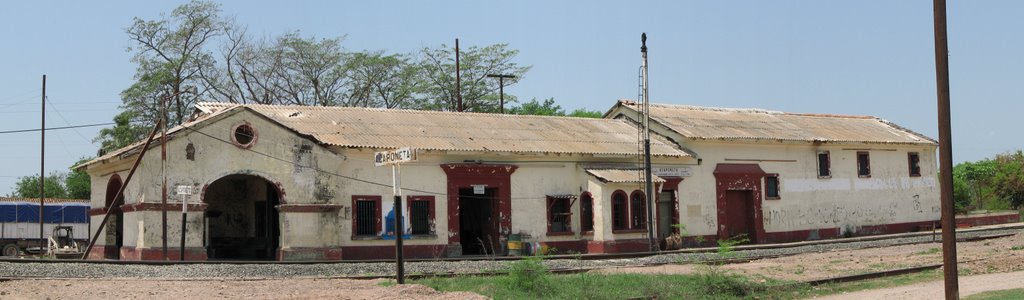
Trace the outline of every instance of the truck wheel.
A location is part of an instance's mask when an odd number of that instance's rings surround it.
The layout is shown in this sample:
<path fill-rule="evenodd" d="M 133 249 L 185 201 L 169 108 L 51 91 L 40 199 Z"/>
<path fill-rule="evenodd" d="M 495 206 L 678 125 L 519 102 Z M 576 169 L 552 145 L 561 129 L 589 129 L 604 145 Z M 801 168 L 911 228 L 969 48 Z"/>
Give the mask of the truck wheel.
<path fill-rule="evenodd" d="M 16 256 L 19 254 L 19 248 L 14 244 L 7 244 L 2 248 L 2 252 L 0 252 L 3 256 L 7 256 L 11 257 Z"/>

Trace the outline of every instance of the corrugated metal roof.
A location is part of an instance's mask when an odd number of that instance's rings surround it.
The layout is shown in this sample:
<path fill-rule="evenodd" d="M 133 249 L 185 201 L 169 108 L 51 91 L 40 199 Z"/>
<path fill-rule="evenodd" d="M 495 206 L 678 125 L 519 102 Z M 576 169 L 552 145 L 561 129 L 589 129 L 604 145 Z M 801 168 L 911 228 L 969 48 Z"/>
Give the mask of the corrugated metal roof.
<path fill-rule="evenodd" d="M 644 175 L 640 169 L 585 169 L 587 173 L 599 179 L 603 182 L 620 183 L 641 183 L 646 182 Z M 666 182 L 664 179 L 655 175 L 652 175 L 652 182 L 661 183 Z"/>
<path fill-rule="evenodd" d="M 175 134 L 190 127 L 194 126 L 218 116 L 224 115 L 231 111 L 230 109 L 222 109 L 218 108 L 213 110 L 201 110 L 202 114 L 195 115 L 193 119 L 168 130 L 167 134 L 169 138 L 173 138 Z M 140 148 L 145 144 L 145 140 L 141 140 L 122 148 L 110 152 L 89 161 L 72 167 L 72 169 L 78 169 L 92 164 L 98 162 L 121 156 L 134 155 L 134 151 Z M 161 131 L 154 136 L 154 140 L 150 145 L 151 148 L 160 144 Z"/>
<path fill-rule="evenodd" d="M 637 128 L 623 120 L 537 116 L 368 108 L 261 105 L 242 105 L 222 103 L 201 103 L 196 106 L 200 111 L 216 113 L 238 107 L 245 107 L 303 135 L 308 135 L 320 143 L 333 146 L 383 149 L 409 147 L 428 150 L 539 153 L 637 155 Z M 675 157 L 692 156 L 677 145 L 660 138 L 652 140 L 651 155 Z"/>
<path fill-rule="evenodd" d="M 876 117 L 868 116 L 857 116 L 789 113 L 756 109 L 735 109 L 659 104 L 650 104 L 651 118 L 686 137 L 696 139 L 739 140 L 803 141 L 814 142 L 853 142 L 895 144 L 937 144 L 934 140 L 925 136 Z M 618 105 L 636 111 L 640 104 L 627 100 L 620 100 Z"/>

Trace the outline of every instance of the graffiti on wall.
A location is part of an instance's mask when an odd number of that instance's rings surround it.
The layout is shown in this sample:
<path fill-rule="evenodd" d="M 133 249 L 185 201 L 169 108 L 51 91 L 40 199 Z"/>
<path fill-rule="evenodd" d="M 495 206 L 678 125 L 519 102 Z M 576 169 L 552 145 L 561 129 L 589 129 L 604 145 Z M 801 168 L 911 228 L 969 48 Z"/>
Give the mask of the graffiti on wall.
<path fill-rule="evenodd" d="M 915 214 L 933 214 L 939 210 L 938 206 L 927 207 L 920 201 L 919 196 L 915 195 L 910 208 L 901 210 L 899 202 L 882 203 L 869 205 L 860 204 L 856 205 L 844 205 L 836 204 L 828 206 L 781 208 L 766 209 L 764 213 L 764 222 L 766 226 L 802 227 L 807 226 L 832 226 L 848 224 L 880 224 L 896 222 L 898 217 L 906 220 L 908 211 Z"/>

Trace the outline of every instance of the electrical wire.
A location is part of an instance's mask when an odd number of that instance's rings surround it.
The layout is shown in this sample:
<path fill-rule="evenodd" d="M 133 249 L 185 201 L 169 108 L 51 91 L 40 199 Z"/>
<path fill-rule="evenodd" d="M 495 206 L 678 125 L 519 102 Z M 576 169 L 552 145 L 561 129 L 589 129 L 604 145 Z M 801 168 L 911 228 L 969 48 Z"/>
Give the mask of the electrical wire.
<path fill-rule="evenodd" d="M 54 127 L 46 128 L 47 131 L 68 129 L 77 128 L 93 127 L 100 126 L 114 125 L 116 123 L 99 123 L 95 124 L 77 125 L 58 127 Z M 33 129 L 28 129 L 14 130 L 0 131 L 0 134 L 20 133 L 42 131 L 38 128 Z"/>
<path fill-rule="evenodd" d="M 37 96 L 39 96 L 38 94 L 34 94 L 34 95 L 27 96 L 23 96 L 21 97 L 26 97 L 19 101 L 13 103 L 5 104 L 1 106 L 0 105 L 0 109 L 4 109 L 13 106 L 23 104 L 32 100 Z"/>
<path fill-rule="evenodd" d="M 49 100 L 49 96 L 45 98 L 46 101 L 50 106 L 58 115 L 65 123 L 66 125 L 71 126 L 72 126 L 63 115 L 56 107 L 57 106 L 53 104 L 53 102 Z M 83 135 L 75 128 L 71 128 L 72 130 L 73 131 L 85 141 L 89 143 L 93 143 Z"/>

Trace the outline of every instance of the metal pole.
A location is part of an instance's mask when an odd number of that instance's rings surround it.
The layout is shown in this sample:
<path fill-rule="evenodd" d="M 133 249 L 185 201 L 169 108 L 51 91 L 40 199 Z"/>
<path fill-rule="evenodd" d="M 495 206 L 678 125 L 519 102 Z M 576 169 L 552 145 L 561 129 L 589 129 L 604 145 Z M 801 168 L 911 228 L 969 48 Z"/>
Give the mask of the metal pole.
<path fill-rule="evenodd" d="M 161 197 L 162 250 L 164 260 L 169 260 L 167 237 L 167 199 L 168 195 L 167 190 L 166 162 L 167 154 L 166 144 L 167 138 L 167 130 L 166 126 L 161 126 L 162 131 L 161 140 L 161 170 L 163 178 L 161 188 Z M 161 116 L 163 124 L 167 124 L 167 102 L 170 97 L 165 96 L 161 98 Z"/>
<path fill-rule="evenodd" d="M 459 45 L 459 41 L 457 38 L 455 41 L 456 72 L 456 91 L 458 103 L 458 107 L 457 108 L 459 112 L 462 112 L 464 109 L 461 92 L 460 62 L 459 61 L 460 54 Z"/>
<path fill-rule="evenodd" d="M 652 251 L 658 251 L 654 233 L 653 201 L 654 197 L 653 192 L 653 185 L 651 165 L 650 137 L 649 120 L 648 72 L 647 57 L 646 34 L 642 32 L 642 46 L 641 48 L 643 60 L 642 64 L 643 80 L 643 110 L 644 118 L 643 122 L 644 132 L 644 164 L 646 199 L 647 203 L 646 208 L 649 249 Z"/>
<path fill-rule="evenodd" d="M 155 128 L 154 127 L 140 151 L 136 160 L 130 170 L 125 180 L 123 181 L 121 186 L 113 198 L 115 199 L 114 203 L 107 207 L 105 214 L 98 225 L 97 230 L 92 236 L 86 249 L 82 256 L 82 260 L 86 258 L 91 250 L 94 246 L 105 224 L 114 208 L 116 203 L 116 199 L 120 198 L 123 194 L 125 189 L 132 178 L 137 168 L 148 149 L 157 131 L 162 124 L 158 121 Z"/>
<path fill-rule="evenodd" d="M 45 178 L 45 120 L 46 84 L 46 75 L 44 74 L 42 78 L 41 119 L 41 125 L 40 129 L 41 137 L 40 164 L 40 176 L 39 185 L 40 189 L 39 200 L 39 229 L 40 247 L 46 247 L 47 245 L 44 235 L 44 214 L 45 184 L 44 186 Z"/>
<path fill-rule="evenodd" d="M 399 164 L 392 165 L 393 173 L 394 197 L 394 206 L 395 216 L 394 220 L 395 224 L 395 233 L 396 237 L 395 242 L 396 248 L 396 279 L 398 284 L 404 284 L 404 264 L 403 241 L 403 223 L 401 199 L 401 173 Z"/>
<path fill-rule="evenodd" d="M 946 15 L 946 0 L 933 0 L 935 47 L 937 100 L 939 129 L 940 194 L 942 219 L 943 267 L 946 299 L 958 299 L 959 294 L 958 289 L 955 223 L 955 216 L 953 198 L 952 158 L 949 80 Z"/>
<path fill-rule="evenodd" d="M 491 78 L 499 78 L 500 104 L 500 113 L 504 114 L 504 94 L 503 90 L 504 86 L 504 79 L 512 79 L 517 77 L 515 75 L 507 74 L 487 74 L 484 76 Z"/>
<path fill-rule="evenodd" d="M 180 255 L 180 261 L 185 261 L 185 247 L 186 235 L 187 213 L 187 196 L 183 196 L 182 201 L 182 211 L 181 232 Z"/>

